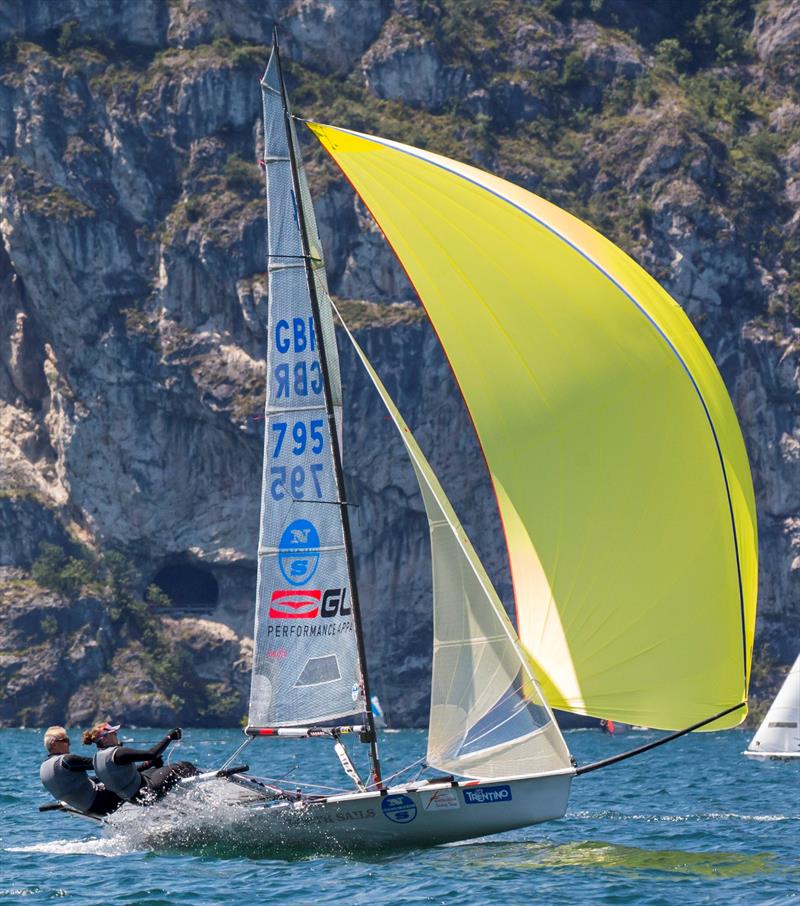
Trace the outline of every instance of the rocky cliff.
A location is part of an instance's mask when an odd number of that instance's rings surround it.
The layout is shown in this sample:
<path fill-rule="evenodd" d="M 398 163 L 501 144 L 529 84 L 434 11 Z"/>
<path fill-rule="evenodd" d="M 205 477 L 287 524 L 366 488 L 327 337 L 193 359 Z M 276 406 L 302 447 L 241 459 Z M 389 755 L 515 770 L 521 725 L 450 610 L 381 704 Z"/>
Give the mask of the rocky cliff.
<path fill-rule="evenodd" d="M 299 113 L 436 149 L 504 175 L 576 213 L 606 233 L 660 279 L 693 319 L 722 371 L 741 420 L 754 471 L 761 533 L 760 643 L 763 664 L 793 659 L 800 630 L 800 102 L 797 89 L 800 2 L 678 1 L 659 7 L 626 0 L 492 0 L 175 0 L 9 1 L 0 10 L 0 581 L 0 724 L 89 719 L 108 712 L 136 722 L 237 722 L 244 712 L 258 514 L 265 345 L 264 219 L 259 170 L 259 79 L 274 23 L 284 36 L 291 92 Z M 418 312 L 410 286 L 363 209 L 310 142 L 307 161 L 334 294 L 344 300 L 350 320 L 437 469 L 507 600 L 511 591 L 496 516 L 476 443 L 435 339 Z M 349 351 L 343 347 L 347 463 L 361 588 L 377 687 L 395 723 L 417 722 L 424 716 L 429 655 L 429 561 L 423 511 L 409 466 L 393 450 L 391 430 Z M 154 583 L 174 599 L 168 617 L 141 610 L 143 594 Z M 63 561 L 35 570 L 43 542 L 63 551 Z M 112 552 L 129 566 L 123 590 L 107 558 Z"/>

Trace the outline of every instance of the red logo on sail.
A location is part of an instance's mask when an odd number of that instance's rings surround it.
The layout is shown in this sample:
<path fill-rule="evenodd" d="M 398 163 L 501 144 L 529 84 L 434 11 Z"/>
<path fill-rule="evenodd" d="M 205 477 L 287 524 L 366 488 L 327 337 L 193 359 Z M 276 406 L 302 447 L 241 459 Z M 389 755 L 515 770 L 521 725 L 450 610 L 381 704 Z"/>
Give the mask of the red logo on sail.
<path fill-rule="evenodd" d="M 279 619 L 312 619 L 318 617 L 321 594 L 320 590 L 277 590 L 272 593 L 269 613 L 269 617 Z"/>

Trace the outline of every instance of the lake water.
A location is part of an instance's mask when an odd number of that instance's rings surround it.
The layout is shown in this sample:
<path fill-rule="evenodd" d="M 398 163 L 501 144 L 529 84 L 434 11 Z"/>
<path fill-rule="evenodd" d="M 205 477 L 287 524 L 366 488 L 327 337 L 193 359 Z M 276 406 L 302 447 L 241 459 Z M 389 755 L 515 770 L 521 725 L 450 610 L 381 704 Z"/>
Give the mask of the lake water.
<path fill-rule="evenodd" d="M 35 903 L 61 899 L 76 903 L 199 904 L 288 901 L 294 903 L 480 903 L 489 900 L 517 903 L 691 904 L 695 903 L 800 904 L 800 764 L 751 762 L 740 755 L 750 735 L 743 731 L 689 736 L 640 757 L 576 779 L 565 819 L 477 841 L 393 854 L 309 855 L 278 858 L 266 851 L 154 850 L 143 846 L 139 835 L 122 831 L 106 839 L 94 826 L 68 815 L 36 811 L 48 799 L 38 782 L 38 767 L 43 753 L 41 731 L 0 729 L 0 759 L 5 768 L 0 779 L 0 903 Z M 344 788 L 347 782 L 326 740 L 256 740 L 245 753 L 254 775 L 317 780 Z M 172 757 L 218 767 L 243 739 L 234 730 L 189 730 Z M 581 764 L 597 760 L 656 738 L 649 730 L 608 737 L 595 730 L 567 732 L 568 746 Z M 420 730 L 381 733 L 382 753 L 386 774 L 424 755 L 425 735 Z M 159 730 L 123 731 L 123 737 L 143 745 L 158 740 Z M 87 753 L 73 731 L 73 750 Z"/>

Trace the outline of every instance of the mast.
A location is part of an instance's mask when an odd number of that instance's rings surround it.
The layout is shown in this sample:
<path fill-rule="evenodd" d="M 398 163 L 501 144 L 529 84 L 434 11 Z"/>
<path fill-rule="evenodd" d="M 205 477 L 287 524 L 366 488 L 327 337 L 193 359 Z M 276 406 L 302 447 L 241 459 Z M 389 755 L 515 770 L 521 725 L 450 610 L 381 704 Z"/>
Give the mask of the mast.
<path fill-rule="evenodd" d="M 364 718 L 367 731 L 361 735 L 361 742 L 369 742 L 373 784 L 379 788 L 381 784 L 380 766 L 375 725 L 371 707 L 371 700 L 359 600 L 353 558 L 353 551 L 341 456 L 330 382 L 328 362 L 320 316 L 319 302 L 303 207 L 303 203 L 292 131 L 291 115 L 282 67 L 276 28 L 273 32 L 273 43 L 280 83 L 293 187 L 297 208 L 305 273 L 308 286 L 315 333 L 319 339 L 318 348 L 324 389 L 323 393 L 330 434 L 338 502 L 342 524 L 351 597 L 351 602 L 363 690 Z"/>

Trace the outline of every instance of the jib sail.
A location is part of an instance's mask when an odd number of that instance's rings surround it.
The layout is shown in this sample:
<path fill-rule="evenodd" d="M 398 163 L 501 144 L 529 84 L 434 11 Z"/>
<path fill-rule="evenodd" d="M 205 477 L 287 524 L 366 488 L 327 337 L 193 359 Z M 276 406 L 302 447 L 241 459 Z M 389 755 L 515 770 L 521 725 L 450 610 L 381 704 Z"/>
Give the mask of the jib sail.
<path fill-rule="evenodd" d="M 570 769 L 570 754 L 496 592 L 439 481 L 366 355 L 348 330 L 348 335 L 406 446 L 421 492 L 430 529 L 433 578 L 433 661 L 428 743 L 426 761 L 430 767 L 483 780 L 519 775 L 530 775 Z"/>

